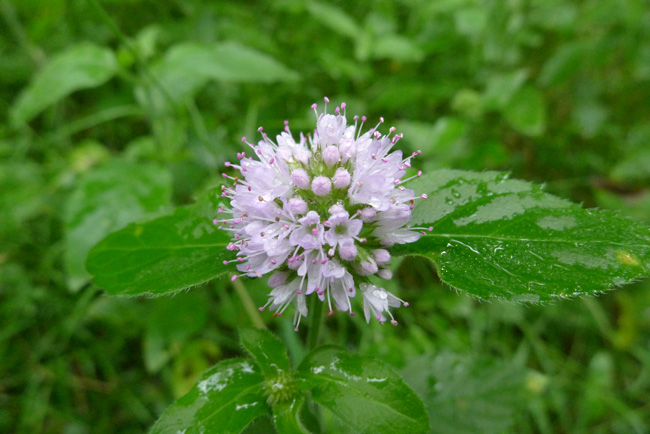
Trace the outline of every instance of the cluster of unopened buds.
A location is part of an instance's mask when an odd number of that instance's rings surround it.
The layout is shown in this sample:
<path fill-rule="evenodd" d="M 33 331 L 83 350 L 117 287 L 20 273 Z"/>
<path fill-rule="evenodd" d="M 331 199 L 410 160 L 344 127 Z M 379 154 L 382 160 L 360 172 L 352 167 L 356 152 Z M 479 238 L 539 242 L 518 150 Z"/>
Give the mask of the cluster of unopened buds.
<path fill-rule="evenodd" d="M 327 97 L 324 113 L 318 114 L 316 103 L 312 106 L 318 123 L 312 137 L 300 134 L 298 142 L 292 137 L 287 120 L 283 132 L 273 141 L 259 128 L 262 138 L 257 144 L 250 144 L 245 137 L 241 140 L 252 149 L 251 156 L 243 152 L 237 154 L 238 164 L 226 162 L 226 166 L 240 172 L 237 176 L 222 174 L 233 182 L 231 187 L 222 186 L 222 197 L 229 199 L 230 204 L 219 208 L 214 224 L 232 233 L 233 239 L 227 248 L 236 253 L 236 258 L 225 263 L 235 262 L 240 273 L 233 276 L 233 281 L 240 276 L 259 277 L 271 273 L 267 283 L 272 289 L 267 303 L 260 310 L 268 307 L 280 316 L 291 303 L 295 306 L 294 324 L 297 329 L 302 317 L 308 314 L 306 298 L 313 294 L 328 305 L 331 314 L 335 308 L 354 316 L 351 300 L 359 290 L 362 295 L 364 312 L 367 322 L 372 317 L 383 323 L 390 317 L 392 324 L 397 324 L 388 308 L 409 304 L 370 281 L 370 276 L 391 280 L 392 273 L 388 266 L 391 259 L 388 249 L 395 244 L 410 243 L 419 239 L 421 233 L 407 226 L 416 199 L 426 198 L 425 194 L 417 196 L 402 184 L 422 174 L 418 172 L 404 179 L 413 159 L 422 152 L 418 151 L 404 158 L 401 151 L 390 151 L 401 137 L 392 126 L 386 136 L 377 131 L 384 118 L 373 128 L 361 134 L 366 117 L 355 116 L 353 125 L 347 125 L 345 102 L 335 109 L 334 114 L 327 114 Z"/>

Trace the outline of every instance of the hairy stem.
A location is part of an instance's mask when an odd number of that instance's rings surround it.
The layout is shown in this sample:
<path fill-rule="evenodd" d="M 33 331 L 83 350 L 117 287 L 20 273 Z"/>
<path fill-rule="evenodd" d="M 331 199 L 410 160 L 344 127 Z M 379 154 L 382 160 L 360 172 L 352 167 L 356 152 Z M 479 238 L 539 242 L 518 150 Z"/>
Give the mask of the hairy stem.
<path fill-rule="evenodd" d="M 241 300 L 245 310 L 251 321 L 253 325 L 259 328 L 266 328 L 266 326 L 262 319 L 260 315 L 241 280 L 236 280 L 231 283 L 234 289 L 238 296 Z"/>

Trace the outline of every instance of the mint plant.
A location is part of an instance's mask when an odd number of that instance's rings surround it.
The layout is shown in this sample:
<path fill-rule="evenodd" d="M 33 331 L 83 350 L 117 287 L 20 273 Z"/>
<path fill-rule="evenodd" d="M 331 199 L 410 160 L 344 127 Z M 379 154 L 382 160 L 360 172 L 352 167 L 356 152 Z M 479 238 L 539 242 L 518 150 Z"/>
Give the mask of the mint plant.
<path fill-rule="evenodd" d="M 388 308 L 401 306 L 404 302 L 370 281 L 371 275 L 390 280 L 392 273 L 388 267 L 391 257 L 387 247 L 417 241 L 421 234 L 407 226 L 416 200 L 414 192 L 402 185 L 421 174 L 404 179 L 417 152 L 403 159 L 401 151 L 390 152 L 400 138 L 392 127 L 384 137 L 377 129 L 382 123 L 364 133 L 360 132 L 367 117 L 354 116 L 355 125 L 347 125 L 345 102 L 331 114 L 318 114 L 316 104 L 312 106 L 317 118 L 317 126 L 312 138 L 301 135 L 297 144 L 291 136 L 287 120 L 285 131 L 277 137 L 277 145 L 260 129 L 263 139 L 256 146 L 243 140 L 251 149 L 256 158 L 246 157 L 246 152 L 238 153 L 241 164 L 226 162 L 226 166 L 235 168 L 241 173 L 235 177 L 223 174 L 235 183 L 231 188 L 224 187 L 222 197 L 230 199 L 230 207 L 219 207 L 218 213 L 226 213 L 230 218 L 217 218 L 212 222 L 220 228 L 232 232 L 235 236 L 227 248 L 237 252 L 237 258 L 223 263 L 235 262 L 242 276 L 259 277 L 272 272 L 267 284 L 272 288 L 267 305 L 280 316 L 290 304 L 296 305 L 295 324 L 297 331 L 301 318 L 309 315 L 305 298 L 314 292 L 333 311 L 333 306 L 354 316 L 350 299 L 356 295 L 356 288 L 360 288 L 366 322 L 372 317 L 383 323 L 389 315 L 392 324 L 398 325 Z"/>
<path fill-rule="evenodd" d="M 355 306 L 361 305 L 366 318 L 398 325 L 389 309 L 409 304 L 380 286 L 393 275 L 389 267 L 391 256 L 420 255 L 432 260 L 443 283 L 481 299 L 497 298 L 529 304 L 600 293 L 648 275 L 650 263 L 650 228 L 608 211 L 587 209 L 547 193 L 537 185 L 510 179 L 506 173 L 439 170 L 424 174 L 410 165 L 418 151 L 405 158 L 395 146 L 401 137 L 392 126 L 384 136 L 380 131 L 384 121 L 362 133 L 365 117 L 354 116 L 354 125 L 347 124 L 345 103 L 333 112 L 316 113 L 316 130 L 295 140 L 285 121 L 285 130 L 273 142 L 260 126 L 261 139 L 256 145 L 242 140 L 250 150 L 238 153 L 238 163 L 225 162 L 230 171 L 223 174 L 231 183 L 208 191 L 194 204 L 148 222 L 132 224 L 100 241 L 89 253 L 87 266 L 97 285 L 114 295 L 162 294 L 175 292 L 217 277 L 242 278 L 268 278 L 268 302 L 259 308 L 281 316 L 292 304 L 295 309 L 293 324 L 296 332 L 303 317 L 310 317 L 310 351 L 298 366 L 291 367 L 283 344 L 266 330 L 242 329 L 242 344 L 252 358 L 223 361 L 207 371 L 189 393 L 170 406 L 152 429 L 152 433 L 193 432 L 241 433 L 254 419 L 269 413 L 279 433 L 304 433 L 319 429 L 313 402 L 329 410 L 354 432 L 403 433 L 426 432 L 435 422 L 435 409 L 428 410 L 394 370 L 382 363 L 333 346 L 317 346 L 323 304 L 333 316 L 335 309 L 353 315 Z"/>

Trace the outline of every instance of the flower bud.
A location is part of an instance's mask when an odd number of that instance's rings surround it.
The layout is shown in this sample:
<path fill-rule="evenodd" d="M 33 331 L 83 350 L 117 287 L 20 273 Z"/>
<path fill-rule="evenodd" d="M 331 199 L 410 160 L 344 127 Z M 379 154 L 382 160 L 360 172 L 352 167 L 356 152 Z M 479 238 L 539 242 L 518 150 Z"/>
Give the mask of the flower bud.
<path fill-rule="evenodd" d="M 368 258 L 368 259 L 363 261 L 359 264 L 358 271 L 360 275 L 365 276 L 371 275 L 377 273 L 378 269 L 377 265 L 375 262 L 372 258 Z"/>
<path fill-rule="evenodd" d="M 387 280 L 389 280 L 392 278 L 393 274 L 391 270 L 385 268 L 378 271 L 377 274 L 380 278 Z"/>
<path fill-rule="evenodd" d="M 308 207 L 307 203 L 303 200 L 299 198 L 291 198 L 288 202 L 288 209 L 294 214 L 301 215 L 307 213 L 308 209 Z"/>
<path fill-rule="evenodd" d="M 351 181 L 351 177 L 348 171 L 343 167 L 338 168 L 333 177 L 332 180 L 335 188 L 340 189 L 348 187 Z"/>
<path fill-rule="evenodd" d="M 330 179 L 326 177 L 321 175 L 314 178 L 311 184 L 311 188 L 315 195 L 320 196 L 324 196 L 330 193 L 332 185 Z"/>
<path fill-rule="evenodd" d="M 333 145 L 329 145 L 323 152 L 323 160 L 327 167 L 331 167 L 335 165 L 339 162 L 340 158 L 340 153 L 337 146 Z"/>
<path fill-rule="evenodd" d="M 341 243 L 339 249 L 339 253 L 342 259 L 347 261 L 351 261 L 355 259 L 357 255 L 357 248 L 353 241 L 346 243 Z"/>
<path fill-rule="evenodd" d="M 295 169 L 291 174 L 291 180 L 293 184 L 297 187 L 301 189 L 305 189 L 309 188 L 310 179 L 308 173 L 303 169 Z"/>
<path fill-rule="evenodd" d="M 391 257 L 390 253 L 385 249 L 377 249 L 372 252 L 372 253 L 374 257 L 375 261 L 379 266 L 383 266 L 387 265 L 390 261 Z"/>
<path fill-rule="evenodd" d="M 365 208 L 360 210 L 359 214 L 362 221 L 366 223 L 371 222 L 376 218 L 376 211 L 372 208 Z"/>

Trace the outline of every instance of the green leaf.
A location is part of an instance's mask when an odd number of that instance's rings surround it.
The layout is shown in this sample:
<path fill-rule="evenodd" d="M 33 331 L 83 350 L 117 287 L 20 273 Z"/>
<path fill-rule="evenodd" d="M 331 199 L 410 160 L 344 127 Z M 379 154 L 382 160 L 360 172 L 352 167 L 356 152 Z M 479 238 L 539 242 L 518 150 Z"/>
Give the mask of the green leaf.
<path fill-rule="evenodd" d="M 434 124 L 410 121 L 401 121 L 397 123 L 398 130 L 404 134 L 404 142 L 414 149 L 418 149 L 422 143 L 430 143 L 426 150 L 433 157 L 428 164 L 434 164 L 438 167 L 446 167 L 453 166 L 463 155 L 467 153 L 467 147 L 463 140 L 468 130 L 468 123 L 456 117 L 441 117 Z"/>
<path fill-rule="evenodd" d="M 240 329 L 240 335 L 242 344 L 247 351 L 251 354 L 260 367 L 265 377 L 275 377 L 279 371 L 285 371 L 289 370 L 289 360 L 287 355 L 286 348 L 283 343 L 266 329 L 250 328 Z"/>
<path fill-rule="evenodd" d="M 299 369 L 307 387 L 311 391 L 313 400 L 328 409 L 345 423 L 359 432 L 388 433 L 421 433 L 427 429 L 428 423 L 423 404 L 415 394 L 392 368 L 376 360 L 368 359 L 350 352 L 342 348 L 331 346 L 322 346 L 308 354 Z"/>
<path fill-rule="evenodd" d="M 44 176 L 38 165 L 29 160 L 21 161 L 9 161 L 0 161 L 0 222 L 0 238 L 5 242 L 22 234 L 25 222 L 36 217 L 44 206 L 45 198 L 44 191 L 46 190 Z"/>
<path fill-rule="evenodd" d="M 545 131 L 547 114 L 546 113 L 546 105 L 543 96 L 540 91 L 531 86 L 524 86 L 515 93 L 511 99 L 509 104 L 503 109 L 503 115 L 513 128 L 522 133 L 532 136 L 539 136 Z"/>
<path fill-rule="evenodd" d="M 650 180 L 650 149 L 646 148 L 625 155 L 611 170 L 611 176 L 615 181 L 624 182 L 645 182 Z"/>
<path fill-rule="evenodd" d="M 505 109 L 512 99 L 513 95 L 519 90 L 527 78 L 528 74 L 525 69 L 520 69 L 512 72 L 501 74 L 496 74 L 489 78 L 483 98 L 483 104 L 486 109 L 496 109 L 501 110 Z"/>
<path fill-rule="evenodd" d="M 88 43 L 80 43 L 69 48 L 65 51 L 54 56 L 34 78 L 28 87 L 24 89 L 12 107 L 10 114 L 11 119 L 14 124 L 21 124 L 29 121 L 42 111 L 77 90 L 95 87 L 101 85 L 110 79 L 117 72 L 117 61 L 111 50 Z"/>
<path fill-rule="evenodd" d="M 152 66 L 152 73 L 157 79 L 159 86 L 136 87 L 136 96 L 142 105 L 165 108 L 171 103 L 170 98 L 173 102 L 177 103 L 194 96 L 196 92 L 210 81 L 245 82 L 262 82 L 267 83 L 281 81 L 291 81 L 299 79 L 299 75 L 266 54 L 234 42 L 228 42 L 220 44 L 210 45 L 198 43 L 184 43 L 173 46 L 167 52 L 162 60 Z M 165 94 L 160 94 L 160 86 L 165 90 Z"/>
<path fill-rule="evenodd" d="M 102 288 L 112 295 L 134 295 L 145 294 L 158 295 L 178 291 L 205 282 L 229 272 L 235 272 L 235 267 L 223 264 L 223 260 L 230 259 L 235 256 L 225 248 L 230 241 L 229 235 L 212 224 L 212 220 L 217 214 L 218 202 L 216 189 L 209 192 L 194 205 L 179 208 L 171 215 L 159 218 L 143 223 L 134 223 L 117 232 L 110 234 L 90 251 L 86 265 L 96 285 Z"/>
<path fill-rule="evenodd" d="M 587 43 L 583 42 L 576 42 L 572 43 L 568 43 L 560 46 L 557 50 L 545 63 L 539 75 L 539 82 L 545 86 L 556 86 L 576 76 L 585 62 L 585 57 L 589 52 L 594 50 L 594 47 Z"/>
<path fill-rule="evenodd" d="M 525 369 L 511 362 L 484 356 L 472 357 L 445 353 L 437 356 L 426 355 L 410 361 L 403 371 L 404 380 L 412 386 L 425 403 L 429 416 L 431 431 L 437 434 L 447 433 L 486 434 L 508 432 L 515 415 L 525 403 L 523 399 L 526 374 Z"/>
<path fill-rule="evenodd" d="M 428 193 L 428 199 L 419 201 L 412 213 L 411 225 L 434 228 L 414 244 L 395 246 L 394 254 L 421 254 L 433 260 L 443 281 L 476 297 L 487 299 L 495 297 L 524 302 L 534 302 L 602 292 L 612 287 L 628 283 L 648 274 L 650 267 L 650 229 L 641 224 L 607 211 L 586 210 L 575 204 L 544 192 L 539 186 L 522 181 L 507 179 L 507 174 L 492 172 L 481 173 L 440 169 L 409 184 L 417 193 Z"/>
<path fill-rule="evenodd" d="M 155 165 L 147 164 L 136 164 L 123 161 L 114 161 L 84 174 L 79 180 L 75 189 L 67 200 L 65 216 L 65 247 L 64 258 L 69 289 L 77 291 L 89 280 L 90 275 L 84 267 L 88 253 L 93 246 L 109 233 L 123 227 L 127 224 L 146 217 L 169 205 L 171 193 L 171 176 L 167 170 Z"/>
<path fill-rule="evenodd" d="M 373 56 L 378 59 L 388 59 L 400 62 L 418 62 L 422 61 L 424 54 L 422 50 L 414 43 L 410 40 L 402 36 L 389 34 L 378 37 L 373 46 Z"/>
<path fill-rule="evenodd" d="M 204 329 L 208 320 L 210 305 L 206 291 L 191 291 L 177 294 L 173 297 L 161 297 L 147 301 L 147 309 L 149 313 L 143 338 L 143 358 L 146 369 L 150 373 L 159 372 L 182 343 L 198 342 L 189 339 L 191 335 Z"/>
<path fill-rule="evenodd" d="M 150 434 L 174 434 L 181 432 L 186 434 L 218 432 L 224 434 L 235 434 L 241 432 L 251 421 L 267 413 L 269 409 L 264 396 L 262 385 L 264 378 L 261 374 L 258 367 L 250 360 L 241 360 L 233 359 L 219 363 L 202 375 L 198 383 L 186 394 L 165 410 L 150 431 Z"/>
<path fill-rule="evenodd" d="M 287 404 L 278 404 L 273 407 L 273 420 L 278 433 L 287 434 L 308 434 L 311 432 L 301 423 L 299 416 L 303 401 L 302 399 L 297 399 Z"/>
<path fill-rule="evenodd" d="M 319 21 L 333 31 L 341 35 L 356 39 L 361 33 L 360 27 L 356 21 L 341 9 L 333 5 L 322 2 L 311 1 L 306 4 L 307 10 L 315 20 Z"/>

